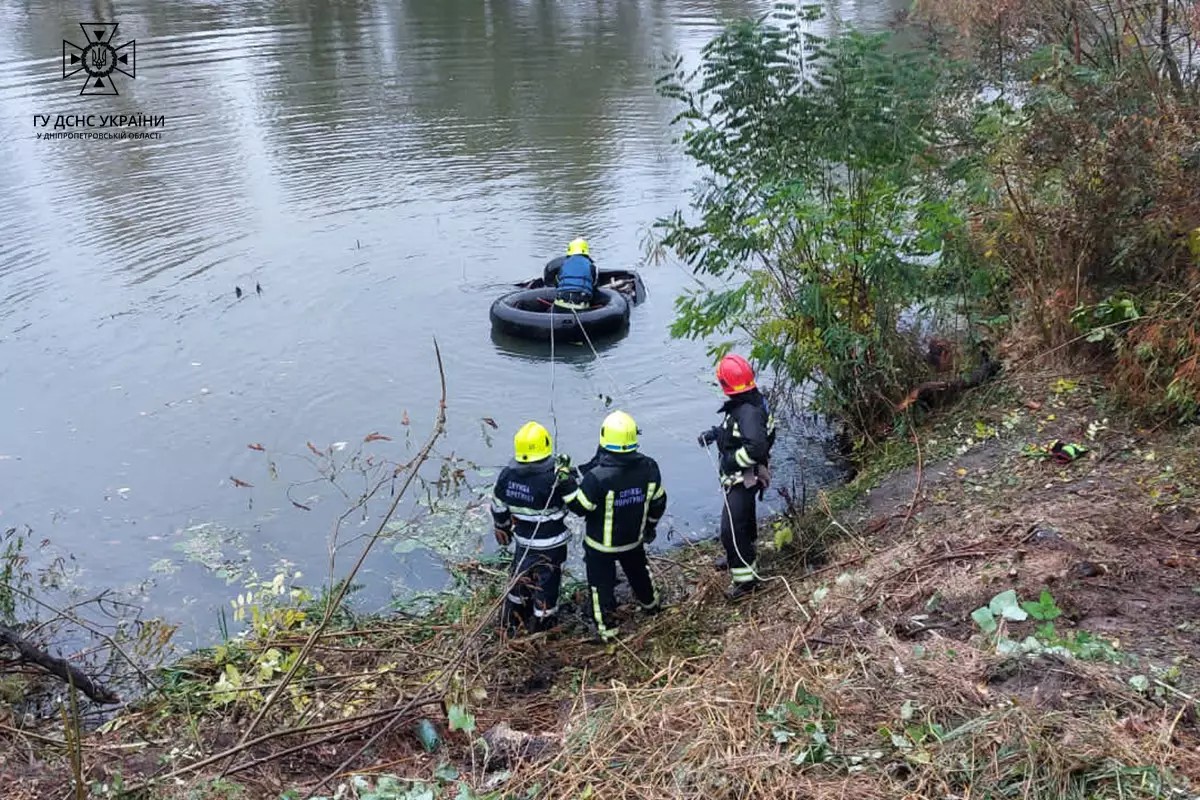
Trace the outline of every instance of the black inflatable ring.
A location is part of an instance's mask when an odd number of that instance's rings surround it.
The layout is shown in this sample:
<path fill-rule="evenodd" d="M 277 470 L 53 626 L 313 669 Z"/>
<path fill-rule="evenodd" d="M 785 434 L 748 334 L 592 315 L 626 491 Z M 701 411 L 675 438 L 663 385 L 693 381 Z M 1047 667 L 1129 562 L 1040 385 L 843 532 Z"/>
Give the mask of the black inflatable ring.
<path fill-rule="evenodd" d="M 557 291 L 552 288 L 532 289 L 513 292 L 497 299 L 491 307 L 490 316 L 494 330 L 516 337 L 541 341 L 550 341 L 552 325 L 554 340 L 580 342 L 605 337 L 622 331 L 629 325 L 630 307 L 628 300 L 619 292 L 601 287 L 593 294 L 593 308 L 573 312 L 552 305 Z"/>

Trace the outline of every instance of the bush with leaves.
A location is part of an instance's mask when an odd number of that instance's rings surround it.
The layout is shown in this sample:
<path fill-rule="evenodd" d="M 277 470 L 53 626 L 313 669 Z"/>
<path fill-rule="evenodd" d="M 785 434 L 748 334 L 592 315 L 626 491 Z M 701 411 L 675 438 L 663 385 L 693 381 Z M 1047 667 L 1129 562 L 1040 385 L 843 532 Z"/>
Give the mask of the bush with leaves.
<path fill-rule="evenodd" d="M 751 357 L 797 383 L 813 382 L 817 407 L 846 421 L 856 433 L 869 435 L 892 421 L 893 409 L 924 367 L 902 325 L 902 315 L 927 299 L 954 252 L 947 239 L 964 224 L 942 182 L 933 175 L 939 134 L 936 116 L 948 84 L 931 59 L 890 49 L 888 37 L 849 31 L 827 41 L 806 30 L 818 11 L 781 4 L 772 15 L 732 25 L 705 47 L 700 67 L 689 75 L 677 60 L 674 71 L 660 80 L 659 91 L 684 106 L 677 118 L 686 152 L 705 173 L 693 199 L 694 221 L 680 211 L 655 223 L 657 255 L 673 252 L 698 274 L 719 281 L 679 297 L 673 335 L 693 338 L 718 334 L 741 334 L 751 340 Z M 726 340 L 711 349 L 717 356 L 734 346 Z"/>

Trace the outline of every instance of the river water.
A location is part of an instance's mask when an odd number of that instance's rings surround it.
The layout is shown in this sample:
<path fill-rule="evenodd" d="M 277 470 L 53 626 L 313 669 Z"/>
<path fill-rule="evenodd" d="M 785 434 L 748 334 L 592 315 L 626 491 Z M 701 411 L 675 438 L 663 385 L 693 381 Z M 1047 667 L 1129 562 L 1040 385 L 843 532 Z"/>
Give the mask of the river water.
<path fill-rule="evenodd" d="M 0 44 L 7 56 L 0 82 L 0 179 L 4 236 L 0 238 L 0 529 L 26 526 L 77 558 L 77 583 L 89 587 L 127 585 L 154 576 L 144 595 L 155 611 L 187 622 L 183 635 L 203 639 L 232 589 L 197 561 L 248 560 L 269 576 L 271 562 L 284 557 L 312 577 L 326 574 L 332 521 L 350 504 L 319 472 L 307 442 L 346 458 L 373 431 L 392 438 L 364 446 L 377 457 L 405 461 L 430 429 L 439 390 L 432 340 L 440 344 L 449 392 L 447 434 L 436 452 L 495 470 L 507 460 L 513 431 L 529 418 L 556 424 L 560 445 L 581 461 L 592 453 L 607 394 L 639 420 L 644 450 L 661 462 L 671 502 L 667 526 L 699 536 L 713 528 L 717 511 L 712 464 L 695 443 L 696 431 L 714 423 L 719 402 L 704 344 L 669 338 L 674 299 L 693 279 L 677 264 L 641 266 L 650 298 L 634 311 L 630 333 L 595 356 L 585 348 L 560 349 L 553 373 L 545 350 L 492 339 L 487 308 L 507 283 L 531 277 L 574 236 L 587 237 L 600 267 L 638 267 L 646 228 L 655 218 L 685 205 L 693 177 L 667 126 L 676 109 L 652 89 L 668 54 L 679 52 L 694 66 L 701 47 L 733 16 L 765 11 L 769 3 L 731 0 L 462 0 L 124 3 L 15 1 L 0 5 Z M 135 76 L 114 75 L 119 96 L 80 96 L 80 76 L 63 79 L 63 40 L 86 44 L 79 22 L 118 22 L 113 44 L 136 40 Z M 440 587 L 446 580 L 436 557 L 419 547 L 382 547 L 359 579 L 373 608 L 405 590 Z M 165 117 L 161 139 L 139 141 L 37 140 L 34 115 L 140 114 Z M 792 430 L 779 449 L 813 484 L 829 473 L 821 447 L 802 430 Z M 883 2 L 835 3 L 843 17 L 874 28 L 894 12 Z M 351 536 L 368 531 L 382 504 L 346 523 Z M 477 525 L 475 549 L 489 549 L 489 528 Z M 363 486 L 342 475 L 351 495 Z M 467 477 L 484 487 L 488 472 Z"/>

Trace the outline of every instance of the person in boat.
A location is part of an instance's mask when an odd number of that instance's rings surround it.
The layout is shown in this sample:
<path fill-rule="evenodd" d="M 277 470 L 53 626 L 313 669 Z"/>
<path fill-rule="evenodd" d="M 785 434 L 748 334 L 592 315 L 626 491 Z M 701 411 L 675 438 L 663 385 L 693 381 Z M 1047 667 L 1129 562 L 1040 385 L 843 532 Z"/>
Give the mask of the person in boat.
<path fill-rule="evenodd" d="M 496 542 L 503 547 L 515 542 L 510 579 L 512 584 L 502 608 L 502 623 L 509 633 L 543 631 L 555 624 L 562 573 L 571 534 L 565 523 L 565 498 L 575 493 L 577 485 L 568 456 L 552 459 L 553 445 L 549 432 L 540 424 L 530 420 L 514 435 L 514 461 L 502 470 L 493 489 L 491 508 Z"/>
<path fill-rule="evenodd" d="M 593 294 L 598 281 L 598 269 L 590 256 L 588 242 L 580 237 L 568 243 L 566 254 L 549 262 L 544 269 L 543 277 L 545 286 L 558 289 L 554 305 L 559 308 L 576 311 L 590 309 Z"/>

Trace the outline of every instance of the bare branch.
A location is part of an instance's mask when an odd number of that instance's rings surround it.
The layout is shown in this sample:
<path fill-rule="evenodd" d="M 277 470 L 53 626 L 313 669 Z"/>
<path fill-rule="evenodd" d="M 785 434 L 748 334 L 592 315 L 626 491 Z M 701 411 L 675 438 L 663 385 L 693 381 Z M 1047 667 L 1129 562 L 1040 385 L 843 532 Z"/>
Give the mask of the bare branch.
<path fill-rule="evenodd" d="M 11 628 L 0 626 L 0 642 L 15 649 L 23 662 L 35 664 L 50 674 L 71 685 L 77 686 L 87 697 L 95 702 L 105 704 L 115 704 L 120 702 L 120 698 L 111 690 L 95 681 L 89 676 L 65 660 L 51 655 L 23 637 Z"/>
<path fill-rule="evenodd" d="M 225 755 L 231 756 L 243 751 L 253 732 L 305 662 L 315 643 L 328 625 L 343 601 L 354 578 L 361 568 L 372 549 L 383 535 L 399 504 L 445 428 L 447 399 L 444 367 L 439 348 L 434 338 L 434 347 L 440 379 L 441 394 L 436 421 L 428 439 L 412 464 L 409 473 L 377 527 L 375 532 L 362 550 L 356 562 L 347 575 L 340 583 L 336 593 L 327 604 L 323 618 L 310 635 L 291 667 L 265 702 L 240 739 L 238 745 L 227 751 Z M 222 776 L 227 773 L 223 769 Z"/>

